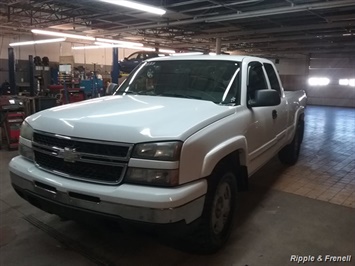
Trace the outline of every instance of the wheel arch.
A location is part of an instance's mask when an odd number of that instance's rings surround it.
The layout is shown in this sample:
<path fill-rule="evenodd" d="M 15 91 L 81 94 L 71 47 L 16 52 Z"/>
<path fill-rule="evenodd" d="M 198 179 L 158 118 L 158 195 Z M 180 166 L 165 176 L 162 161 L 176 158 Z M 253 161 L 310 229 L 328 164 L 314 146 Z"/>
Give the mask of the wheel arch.
<path fill-rule="evenodd" d="M 215 168 L 221 164 L 225 164 L 229 167 L 234 170 L 234 173 L 237 179 L 238 190 L 247 190 L 248 186 L 247 158 L 247 143 L 245 137 L 239 136 L 228 140 L 216 146 L 207 153 L 205 157 L 202 165 L 201 176 L 210 176 Z"/>

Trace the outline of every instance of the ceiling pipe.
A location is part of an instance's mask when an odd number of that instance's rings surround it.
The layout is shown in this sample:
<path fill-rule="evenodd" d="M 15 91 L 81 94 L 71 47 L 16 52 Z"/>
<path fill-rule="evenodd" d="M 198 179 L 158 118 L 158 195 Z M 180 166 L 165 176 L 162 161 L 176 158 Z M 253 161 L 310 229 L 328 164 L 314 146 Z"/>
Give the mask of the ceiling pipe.
<path fill-rule="evenodd" d="M 244 0 L 246 1 L 235 2 L 222 4 L 218 4 L 211 6 L 200 7 L 191 9 L 184 11 L 181 12 L 183 13 L 187 13 L 204 10 L 210 9 L 214 9 L 224 7 L 229 7 L 239 5 L 248 4 L 258 2 L 262 2 L 265 0 Z M 169 8 L 169 6 L 166 7 Z"/>
<path fill-rule="evenodd" d="M 252 11 L 243 13 L 227 15 L 216 16 L 212 18 L 206 19 L 205 22 L 209 23 L 214 22 L 218 22 L 234 20 L 248 18 L 268 16 L 300 12 L 305 11 L 334 8 L 338 7 L 351 6 L 355 5 L 355 0 L 343 0 L 341 1 L 336 1 L 323 3 L 311 4 L 293 6 L 289 7 L 275 8 L 265 10 L 257 11 Z"/>
<path fill-rule="evenodd" d="M 302 35 L 283 37 L 268 37 L 270 36 L 255 38 L 241 38 L 230 40 L 222 41 L 221 44 L 224 45 L 243 43 L 263 43 L 284 42 L 289 41 L 310 40 L 316 40 L 334 38 L 346 38 L 341 34 L 310 34 L 306 35 Z M 204 46 L 209 45 L 207 46 L 214 47 L 212 46 L 216 44 L 212 41 L 210 42 L 201 42 L 193 43 L 193 45 L 200 46 Z M 185 47 L 188 44 L 184 43 L 178 43 L 180 44 L 175 44 L 171 45 L 172 47 L 177 48 Z"/>
<path fill-rule="evenodd" d="M 352 25 L 350 22 L 333 22 L 333 23 L 312 25 L 300 26 L 275 27 L 275 28 L 257 30 L 239 31 L 232 31 L 223 33 L 207 34 L 203 34 L 191 36 L 191 38 L 196 39 L 210 38 L 215 37 L 213 38 L 220 37 L 226 37 L 241 36 L 250 35 L 263 34 L 278 33 L 296 31 L 303 31 L 312 30 L 325 29 L 345 27 L 348 27 Z"/>
<path fill-rule="evenodd" d="M 236 20 L 254 17 L 272 16 L 272 15 L 293 13 L 298 12 L 310 10 L 331 9 L 331 8 L 351 6 L 355 6 L 355 0 L 338 0 L 340 1 L 324 2 L 326 3 L 309 4 L 299 5 L 292 7 L 289 6 L 280 8 L 271 8 L 266 10 L 245 12 L 243 13 L 228 15 L 223 15 L 208 17 L 187 19 L 183 20 L 175 21 L 169 21 L 169 26 L 175 26 L 205 22 L 216 22 L 232 20 Z M 132 31 L 133 30 L 156 28 L 163 27 L 167 26 L 165 22 L 163 23 L 158 23 L 139 26 L 133 27 L 128 27 L 123 29 L 104 32 L 107 34 L 111 34 L 125 32 L 128 30 Z"/>

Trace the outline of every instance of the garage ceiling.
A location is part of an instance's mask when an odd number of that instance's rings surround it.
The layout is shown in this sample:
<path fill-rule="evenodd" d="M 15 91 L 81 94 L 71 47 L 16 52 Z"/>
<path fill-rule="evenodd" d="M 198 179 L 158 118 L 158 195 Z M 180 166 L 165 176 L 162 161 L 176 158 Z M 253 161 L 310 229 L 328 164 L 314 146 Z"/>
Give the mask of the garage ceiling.
<path fill-rule="evenodd" d="M 355 56 L 355 0 L 241 0 L 237 1 L 187 0 L 176 1 L 172 0 L 138 0 L 140 2 L 164 8 L 167 12 L 162 16 L 150 14 L 94 0 L 8 0 L 0 2 L 0 35 L 14 35 L 33 34 L 29 31 L 36 28 L 51 29 L 71 33 L 123 40 L 140 41 L 146 45 L 183 50 L 204 51 L 215 51 L 216 38 L 221 38 L 222 51 L 229 53 L 245 53 L 273 57 L 305 55 L 324 56 L 336 55 L 346 57 Z"/>

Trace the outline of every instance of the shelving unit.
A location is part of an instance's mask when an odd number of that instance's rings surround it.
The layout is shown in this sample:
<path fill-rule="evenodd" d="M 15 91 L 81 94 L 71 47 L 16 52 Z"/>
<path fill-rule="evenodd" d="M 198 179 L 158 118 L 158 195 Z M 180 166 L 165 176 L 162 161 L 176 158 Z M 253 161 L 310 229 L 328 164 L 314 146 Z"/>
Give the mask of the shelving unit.
<path fill-rule="evenodd" d="M 70 64 L 62 64 L 60 65 L 59 66 L 58 80 L 61 84 L 63 80 L 65 84 L 67 87 L 68 88 L 72 88 L 74 87 L 73 80 L 73 73 L 72 75 L 73 66 Z"/>

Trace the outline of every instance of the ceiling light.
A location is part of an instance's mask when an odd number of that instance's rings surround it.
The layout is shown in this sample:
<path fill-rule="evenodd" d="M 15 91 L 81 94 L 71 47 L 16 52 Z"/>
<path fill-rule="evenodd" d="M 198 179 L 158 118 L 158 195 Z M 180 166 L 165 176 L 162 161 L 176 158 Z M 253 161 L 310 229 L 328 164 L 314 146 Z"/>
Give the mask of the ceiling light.
<path fill-rule="evenodd" d="M 30 45 L 38 44 L 49 43 L 62 42 L 66 40 L 66 38 L 57 38 L 55 39 L 47 39 L 43 40 L 29 41 L 19 42 L 11 43 L 8 45 L 12 46 L 15 46 Z"/>
<path fill-rule="evenodd" d="M 42 30 L 34 29 L 30 31 L 36 34 L 47 35 L 60 37 L 64 37 L 77 39 L 81 39 L 86 40 L 95 41 L 95 38 L 81 35 L 71 34 L 59 32 L 51 31 Z"/>
<path fill-rule="evenodd" d="M 71 48 L 75 50 L 86 49 L 90 49 L 115 48 L 115 47 L 120 48 L 124 48 L 135 49 L 142 48 L 140 47 L 130 45 L 118 44 L 113 44 L 98 42 L 94 42 L 95 45 L 79 46 L 74 46 Z"/>
<path fill-rule="evenodd" d="M 132 42 L 116 40 L 110 39 L 96 38 L 96 41 L 101 42 L 113 44 L 115 43 L 119 44 L 135 46 L 140 46 L 140 47 L 144 45 L 141 43 Z"/>
<path fill-rule="evenodd" d="M 185 53 L 176 53 L 172 55 L 174 56 L 178 56 L 193 55 L 201 55 L 204 53 L 200 52 L 187 52 Z"/>
<path fill-rule="evenodd" d="M 155 48 L 145 47 L 140 47 L 140 50 L 149 51 L 155 51 Z"/>
<path fill-rule="evenodd" d="M 108 48 L 112 48 L 112 46 L 108 45 L 107 46 L 101 45 L 90 45 L 86 46 L 73 46 L 72 49 L 75 50 L 91 49 L 97 49 Z"/>
<path fill-rule="evenodd" d="M 170 53 L 171 54 L 175 53 L 175 50 L 165 49 L 159 49 L 159 52 L 166 53 Z"/>
<path fill-rule="evenodd" d="M 122 48 L 137 49 L 141 49 L 141 47 L 139 46 L 133 45 L 128 42 L 126 43 L 122 43 L 112 44 L 101 42 L 94 42 L 95 45 L 106 47 L 115 47 Z"/>
<path fill-rule="evenodd" d="M 153 7 L 153 6 L 140 3 L 131 1 L 121 0 L 100 0 L 100 1 L 117 5 L 130 8 L 135 9 L 142 11 L 159 15 L 164 15 L 166 12 L 166 10 L 159 8 Z"/>

